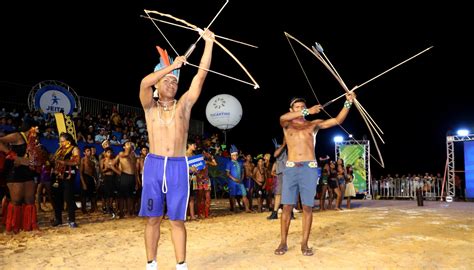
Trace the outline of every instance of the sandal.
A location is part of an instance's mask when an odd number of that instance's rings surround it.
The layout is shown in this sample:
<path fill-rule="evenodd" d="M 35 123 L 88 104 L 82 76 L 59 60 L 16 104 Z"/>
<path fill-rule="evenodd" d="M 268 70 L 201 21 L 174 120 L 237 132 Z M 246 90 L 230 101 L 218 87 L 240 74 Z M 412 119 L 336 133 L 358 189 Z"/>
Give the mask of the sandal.
<path fill-rule="evenodd" d="M 313 249 L 308 247 L 304 248 L 302 247 L 301 249 L 303 256 L 313 256 L 314 254 Z"/>
<path fill-rule="evenodd" d="M 288 247 L 286 245 L 284 246 L 279 246 L 274 252 L 275 255 L 283 255 L 288 251 Z"/>

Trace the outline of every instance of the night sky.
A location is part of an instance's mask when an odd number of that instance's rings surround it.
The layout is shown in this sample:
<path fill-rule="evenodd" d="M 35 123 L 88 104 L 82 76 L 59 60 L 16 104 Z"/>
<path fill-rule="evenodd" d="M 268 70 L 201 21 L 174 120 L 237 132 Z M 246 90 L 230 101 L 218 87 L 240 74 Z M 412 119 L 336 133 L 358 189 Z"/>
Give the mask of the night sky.
<path fill-rule="evenodd" d="M 309 46 L 318 41 L 324 48 L 326 54 L 350 88 L 367 80 L 430 46 L 434 45 L 433 49 L 357 90 L 358 99 L 384 131 L 385 145 L 380 145 L 386 167 L 384 171 L 372 160 L 372 170 L 377 174 L 443 172 L 446 158 L 446 132 L 468 126 L 474 133 L 474 95 L 471 83 L 473 56 L 470 42 L 473 22 L 466 6 L 415 2 L 388 1 L 375 5 L 348 3 L 341 1 L 321 4 L 317 1 L 257 1 L 231 0 L 210 28 L 217 34 L 257 45 L 258 50 L 222 40 L 221 41 L 245 66 L 261 86 L 258 91 L 247 85 L 212 74 L 208 75 L 200 99 L 193 109 L 192 118 L 205 121 L 207 132 L 219 132 L 206 121 L 205 107 L 211 97 L 224 93 L 235 96 L 243 106 L 243 118 L 237 126 L 228 132 L 228 142 L 253 153 L 273 151 L 272 138 L 282 138 L 279 116 L 287 111 L 289 100 L 294 96 L 302 96 L 308 100 L 308 106 L 316 104 L 316 100 L 283 33 L 288 32 Z M 74 1 L 67 1 L 29 4 L 21 3 L 1 9 L 0 24 L 2 39 L 0 46 L 2 72 L 0 76 L 1 91 L 29 91 L 33 85 L 44 80 L 59 80 L 69 85 L 81 96 L 87 96 L 140 107 L 138 96 L 140 79 L 152 71 L 158 60 L 155 44 L 164 47 L 174 56 L 173 51 L 150 21 L 140 17 L 145 9 L 156 10 L 176 16 L 203 28 L 208 24 L 225 1 L 130 1 L 126 4 L 115 1 Z M 293 44 L 319 99 L 323 103 L 343 93 L 343 89 L 321 63 L 299 45 Z M 199 36 L 194 32 L 167 25 L 158 24 L 172 44 L 181 55 Z M 248 81 L 246 75 L 232 59 L 215 45 L 211 69 Z M 338 127 L 318 132 L 316 155 L 334 154 L 333 135 L 348 136 Z M 370 135 L 358 112 L 353 108 L 343 125 L 357 139 Z M 187 66 L 181 69 L 179 96 L 187 88 L 197 69 Z M 198 65 L 204 44 L 201 40 L 189 61 Z M 344 104 L 342 99 L 327 108 L 334 117 Z M 371 153 L 377 157 L 374 146 Z"/>

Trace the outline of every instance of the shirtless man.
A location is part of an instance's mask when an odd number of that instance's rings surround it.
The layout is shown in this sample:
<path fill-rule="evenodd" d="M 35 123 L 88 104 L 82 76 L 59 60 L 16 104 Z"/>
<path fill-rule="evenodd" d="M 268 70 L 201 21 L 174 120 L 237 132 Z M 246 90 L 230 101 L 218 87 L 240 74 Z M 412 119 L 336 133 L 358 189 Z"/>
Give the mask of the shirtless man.
<path fill-rule="evenodd" d="M 253 190 L 254 186 L 253 173 L 255 166 L 255 165 L 252 160 L 252 156 L 248 153 L 245 157 L 245 161 L 243 164 L 245 175 L 244 173 L 244 178 L 243 182 L 247 192 L 247 196 L 249 203 L 249 209 L 253 211 Z"/>
<path fill-rule="evenodd" d="M 102 141 L 101 146 L 103 150 L 101 154 L 99 154 L 98 158 L 100 174 L 101 188 L 102 194 L 101 194 L 103 199 L 102 202 L 103 208 L 102 206 L 103 213 L 112 214 L 113 207 L 106 208 L 108 204 L 106 200 L 105 183 L 104 178 L 102 174 L 102 168 L 100 164 L 105 157 L 105 149 L 111 148 L 110 147 L 110 142 L 108 139 L 104 139 L 106 140 Z M 112 157 L 113 155 L 113 149 L 112 151 Z M 109 188 L 111 187 L 109 184 Z M 112 204 L 113 203 L 109 204 L 112 205 Z M 111 198 L 113 197 L 108 197 Z"/>
<path fill-rule="evenodd" d="M 257 166 L 255 167 L 254 168 L 252 176 L 255 181 L 255 185 L 254 187 L 257 194 L 258 212 L 261 213 L 262 211 L 263 198 L 266 197 L 266 194 L 264 186 L 265 186 L 265 181 L 267 178 L 267 171 L 264 166 L 264 162 L 263 158 L 259 158 L 257 162 Z"/>
<path fill-rule="evenodd" d="M 113 208 L 113 200 L 115 196 L 115 192 L 117 188 L 116 181 L 116 177 L 120 175 L 121 171 L 117 168 L 112 156 L 114 151 L 109 147 L 105 148 L 103 154 L 102 152 L 103 157 L 100 161 L 100 168 L 104 183 L 103 193 L 105 205 L 105 210 L 107 214 L 111 214 L 115 218 L 115 212 Z"/>
<path fill-rule="evenodd" d="M 163 206 L 166 193 L 167 212 L 171 225 L 171 235 L 177 263 L 176 269 L 187 269 L 186 258 L 186 231 L 184 223 L 186 216 L 186 212 L 188 196 L 188 163 L 185 155 L 191 110 L 199 96 L 211 63 L 214 35 L 211 31 L 205 30 L 202 34 L 205 44 L 204 50 L 197 73 L 194 77 L 189 88 L 177 102 L 175 98 L 177 92 L 178 82 L 177 74 L 172 72 L 180 68 L 187 61 L 184 56 L 177 57 L 174 62 L 170 61 L 170 65 L 166 65 L 164 60 L 155 72 L 148 75 L 142 80 L 140 88 L 140 100 L 145 112 L 150 148 L 144 167 L 142 199 L 140 216 L 146 216 L 147 220 L 145 228 L 145 241 L 147 261 L 147 269 L 157 269 L 156 257 L 160 232 L 160 227 L 163 216 Z M 153 85 L 156 89 L 158 98 L 156 103 L 153 99 Z"/>
<path fill-rule="evenodd" d="M 83 214 L 87 214 L 87 209 L 86 205 L 88 197 L 91 201 L 91 212 L 95 212 L 96 202 L 95 190 L 96 182 L 95 163 L 92 162 L 91 157 L 92 152 L 90 146 L 85 146 L 83 152 L 84 156 L 81 160 L 79 173 L 80 171 L 81 191 L 81 207 Z"/>
<path fill-rule="evenodd" d="M 123 147 L 124 151 L 120 152 L 116 158 L 116 162 L 118 163 L 120 171 L 121 171 L 118 189 L 118 193 L 119 201 L 118 199 L 119 218 L 123 218 L 125 213 L 130 216 L 134 216 L 133 205 L 133 193 L 137 190 L 139 182 L 137 169 L 136 165 L 137 161 L 133 150 L 134 150 L 131 142 L 126 142 Z M 126 210 L 124 213 L 124 208 Z"/>
<path fill-rule="evenodd" d="M 138 187 L 134 201 L 134 205 L 136 205 L 136 207 L 135 212 L 139 212 L 140 207 L 141 203 L 142 183 L 142 178 L 144 166 L 144 163 L 147 155 L 149 151 L 148 147 L 145 146 L 141 148 L 140 155 L 137 159 L 137 164 L 138 178 L 139 184 L 138 182 Z"/>
<path fill-rule="evenodd" d="M 280 117 L 280 123 L 283 128 L 284 135 L 287 145 L 288 159 L 285 172 L 283 176 L 282 199 L 283 209 L 281 220 L 281 241 L 278 247 L 274 252 L 277 255 L 284 255 L 288 249 L 287 239 L 290 223 L 290 216 L 294 205 L 297 203 L 298 193 L 300 194 L 303 207 L 303 215 L 302 222 L 303 232 L 301 246 L 301 251 L 304 256 L 313 256 L 313 249 L 307 246 L 312 222 L 312 208 L 314 204 L 314 198 L 316 190 L 317 178 L 317 165 L 314 146 L 315 134 L 319 129 L 326 129 L 342 123 L 345 120 L 356 94 L 346 94 L 346 101 L 343 108 L 337 116 L 338 117 L 325 120 L 318 119 L 310 121 L 305 120 L 306 116 L 319 113 L 322 107 L 321 105 L 315 105 L 308 109 L 304 98 L 293 98 L 290 104 L 289 112 Z"/>

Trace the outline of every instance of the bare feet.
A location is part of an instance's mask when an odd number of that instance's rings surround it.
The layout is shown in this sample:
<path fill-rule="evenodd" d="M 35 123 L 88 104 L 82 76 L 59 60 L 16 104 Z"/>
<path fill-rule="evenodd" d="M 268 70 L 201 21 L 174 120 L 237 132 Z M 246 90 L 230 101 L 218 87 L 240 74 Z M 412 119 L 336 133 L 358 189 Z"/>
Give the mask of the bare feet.
<path fill-rule="evenodd" d="M 284 255 L 288 250 L 288 248 L 286 244 L 285 245 L 281 244 L 280 244 L 276 250 L 274 252 L 275 255 Z"/>

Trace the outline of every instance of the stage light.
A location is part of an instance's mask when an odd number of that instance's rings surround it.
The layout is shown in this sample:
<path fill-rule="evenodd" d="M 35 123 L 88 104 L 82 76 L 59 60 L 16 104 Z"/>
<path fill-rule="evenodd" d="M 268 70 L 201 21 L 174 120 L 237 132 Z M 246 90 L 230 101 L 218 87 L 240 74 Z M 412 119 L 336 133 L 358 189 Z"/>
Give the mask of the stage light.
<path fill-rule="evenodd" d="M 465 129 L 460 129 L 457 131 L 457 135 L 460 136 L 467 136 L 469 134 L 469 130 Z"/>
<path fill-rule="evenodd" d="M 341 136 L 335 136 L 334 139 L 335 144 L 336 143 L 340 143 L 343 142 L 343 137 Z"/>

